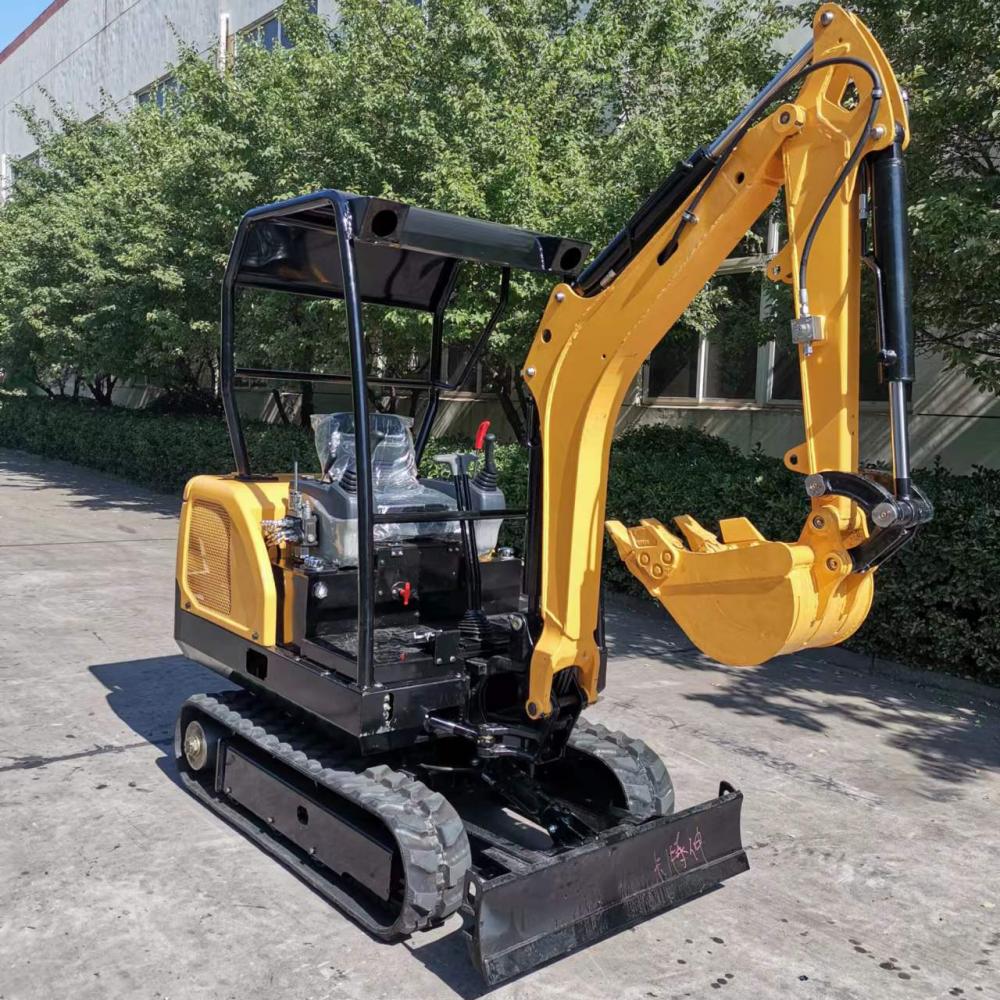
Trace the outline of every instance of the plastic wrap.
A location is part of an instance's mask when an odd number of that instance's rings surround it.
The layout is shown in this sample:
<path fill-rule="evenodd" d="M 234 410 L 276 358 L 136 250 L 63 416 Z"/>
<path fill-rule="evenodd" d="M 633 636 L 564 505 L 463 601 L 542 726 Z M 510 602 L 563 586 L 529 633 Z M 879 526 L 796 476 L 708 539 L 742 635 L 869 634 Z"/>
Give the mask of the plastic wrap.
<path fill-rule="evenodd" d="M 413 420 L 397 414 L 370 414 L 370 439 L 372 450 L 373 507 L 377 513 L 410 512 L 434 509 L 455 510 L 457 506 L 454 498 L 419 483 L 417 462 L 411 431 Z M 336 483 L 351 493 L 356 487 L 355 425 L 352 412 L 312 416 L 312 424 L 324 481 Z M 375 541 L 395 541 L 421 536 L 440 537 L 459 534 L 459 522 L 442 521 L 422 524 L 374 525 Z"/>

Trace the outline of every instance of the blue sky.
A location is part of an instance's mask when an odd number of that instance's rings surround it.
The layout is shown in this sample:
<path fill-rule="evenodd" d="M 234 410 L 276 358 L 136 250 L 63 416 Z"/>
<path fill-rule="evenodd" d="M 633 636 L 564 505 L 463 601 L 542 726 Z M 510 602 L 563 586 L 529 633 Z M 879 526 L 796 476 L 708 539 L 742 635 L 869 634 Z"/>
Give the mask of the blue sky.
<path fill-rule="evenodd" d="M 49 5 L 51 0 L 0 0 L 0 51 L 4 48 Z"/>

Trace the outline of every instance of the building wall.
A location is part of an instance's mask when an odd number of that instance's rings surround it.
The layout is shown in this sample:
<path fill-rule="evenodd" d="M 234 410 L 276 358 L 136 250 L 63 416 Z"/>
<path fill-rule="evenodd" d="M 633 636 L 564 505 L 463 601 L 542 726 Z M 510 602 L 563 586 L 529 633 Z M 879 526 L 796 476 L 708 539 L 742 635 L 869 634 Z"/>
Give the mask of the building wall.
<path fill-rule="evenodd" d="M 912 397 L 910 425 L 913 467 L 930 466 L 938 459 L 955 473 L 968 473 L 974 465 L 1000 469 L 1000 396 L 979 392 L 962 374 L 947 370 L 940 356 L 924 353 L 917 358 L 917 376 Z M 803 441 L 802 408 L 794 403 L 774 402 L 767 404 L 724 402 L 692 403 L 649 399 L 626 408 L 621 417 L 620 429 L 662 422 L 675 426 L 692 426 L 721 437 L 745 451 L 760 446 L 766 454 L 778 457 Z M 891 461 L 887 405 L 863 401 L 860 418 L 860 455 L 862 463 Z"/>
<path fill-rule="evenodd" d="M 19 104 L 45 111 L 51 99 L 85 119 L 98 111 L 104 90 L 118 106 L 129 107 L 138 92 L 166 75 L 183 42 L 210 56 L 217 51 L 223 14 L 228 16 L 229 32 L 235 35 L 279 7 L 279 0 L 55 0 L 36 22 L 39 27 L 19 43 L 9 47 L 0 61 L 0 152 L 6 156 L 9 170 L 11 162 L 32 152 L 34 145 L 15 109 Z M 318 11 L 327 16 L 333 15 L 334 0 L 319 0 Z"/>

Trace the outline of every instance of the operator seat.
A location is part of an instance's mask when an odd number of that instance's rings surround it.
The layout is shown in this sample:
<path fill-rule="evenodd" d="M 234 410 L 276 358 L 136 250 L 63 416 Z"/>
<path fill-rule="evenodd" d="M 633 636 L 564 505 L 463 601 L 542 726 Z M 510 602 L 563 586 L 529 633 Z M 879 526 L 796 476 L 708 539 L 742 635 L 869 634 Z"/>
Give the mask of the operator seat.
<path fill-rule="evenodd" d="M 374 509 L 377 513 L 406 513 L 428 511 L 448 511 L 458 509 L 455 499 L 420 482 L 411 430 L 412 420 L 395 414 L 376 413 L 370 416 L 370 436 L 372 451 L 372 477 Z M 323 482 L 339 485 L 345 493 L 356 494 L 357 482 L 354 415 L 350 411 L 314 416 L 312 420 Z M 441 522 L 420 524 L 375 525 L 375 540 L 394 541 L 421 536 L 441 537 L 458 534 L 458 522 Z"/>

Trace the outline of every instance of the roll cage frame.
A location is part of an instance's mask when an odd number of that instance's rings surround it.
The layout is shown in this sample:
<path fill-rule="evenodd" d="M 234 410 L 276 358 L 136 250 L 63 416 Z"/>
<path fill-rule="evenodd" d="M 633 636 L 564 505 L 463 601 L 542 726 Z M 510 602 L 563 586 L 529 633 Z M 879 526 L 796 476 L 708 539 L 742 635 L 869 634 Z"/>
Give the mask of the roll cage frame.
<path fill-rule="evenodd" d="M 436 419 L 442 393 L 457 390 L 468 380 L 507 308 L 513 269 L 552 274 L 554 278 L 574 278 L 591 248 L 588 243 L 412 207 L 398 202 L 328 189 L 249 210 L 239 223 L 222 282 L 220 389 L 238 479 L 260 479 L 252 471 L 236 395 L 236 378 L 342 384 L 350 384 L 355 427 L 358 528 L 358 616 L 357 679 L 362 690 L 375 686 L 373 647 L 374 635 L 375 525 L 441 520 L 436 513 L 376 513 L 372 477 L 368 385 L 393 386 L 427 392 L 428 398 L 415 441 L 418 460 L 423 455 Z M 306 372 L 235 365 L 235 316 L 237 292 L 243 288 L 259 288 L 312 297 L 342 299 L 346 309 L 350 374 Z M 427 378 L 368 376 L 362 307 L 365 302 L 429 312 L 432 316 L 431 349 Z M 444 378 L 442 347 L 445 317 L 463 265 L 466 261 L 500 268 L 499 290 L 490 317 L 472 342 L 469 356 L 455 380 Z M 530 518 L 525 548 L 525 588 L 531 608 L 538 606 L 538 524 Z M 528 510 L 505 509 L 484 514 L 470 511 L 449 512 L 448 520 L 526 519 Z M 528 445 L 531 470 L 528 496 L 539 489 L 537 417 L 532 416 Z M 357 250 L 364 246 L 374 275 L 359 273 Z"/>

